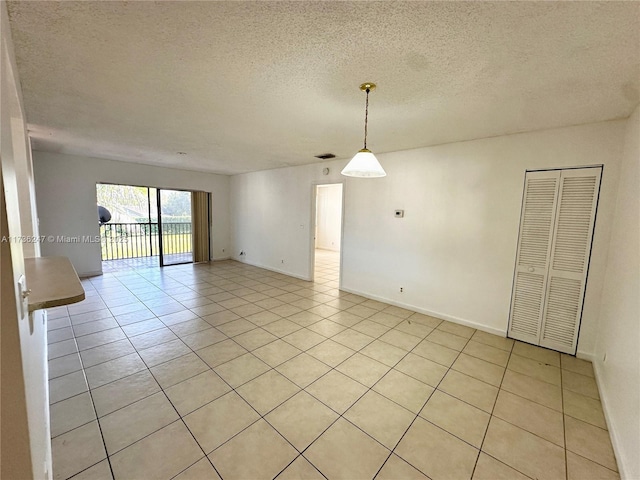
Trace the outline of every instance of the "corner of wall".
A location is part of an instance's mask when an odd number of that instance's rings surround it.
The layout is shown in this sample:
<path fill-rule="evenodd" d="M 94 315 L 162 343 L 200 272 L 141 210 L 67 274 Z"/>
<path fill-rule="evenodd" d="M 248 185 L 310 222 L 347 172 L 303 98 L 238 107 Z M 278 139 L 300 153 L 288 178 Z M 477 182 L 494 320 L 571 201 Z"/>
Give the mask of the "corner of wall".
<path fill-rule="evenodd" d="M 2 305 L 2 417 L 12 419 L 2 423 L 2 476 L 9 478 L 51 478 L 52 473 L 48 390 L 48 372 L 45 315 L 41 312 L 28 313 L 21 303 L 25 303 L 17 284 L 25 272 L 24 257 L 38 255 L 38 249 L 33 246 L 24 248 L 20 242 L 2 243 L 2 262 L 7 262 L 10 266 L 3 264 L 2 273 L 3 300 Z M 1 225 L 3 236 L 21 237 L 37 235 L 36 210 L 33 194 L 33 182 L 29 142 L 26 129 L 20 86 L 14 54 L 6 2 L 0 2 L 0 116 L 0 152 L 2 192 Z"/>
<path fill-rule="evenodd" d="M 637 295 L 640 288 L 640 253 L 638 249 L 640 242 L 640 207 L 638 203 L 640 192 L 640 105 L 627 121 L 614 215 L 612 221 L 610 240 L 603 285 L 601 304 L 597 326 L 596 345 L 591 357 L 604 413 L 616 458 L 621 479 L 640 479 L 640 459 L 637 454 L 640 449 L 640 329 L 638 322 L 640 315 L 640 302 Z"/>
<path fill-rule="evenodd" d="M 578 357 L 592 361 L 597 388 L 600 395 L 600 399 L 605 419 L 615 456 L 619 475 L 622 480 L 636 480 L 637 477 L 633 477 L 629 475 L 627 466 L 626 457 L 624 453 L 625 448 L 612 414 L 614 407 L 612 404 L 609 392 L 603 379 L 605 375 L 602 366 L 602 362 L 596 360 L 594 354 L 589 357 Z"/>

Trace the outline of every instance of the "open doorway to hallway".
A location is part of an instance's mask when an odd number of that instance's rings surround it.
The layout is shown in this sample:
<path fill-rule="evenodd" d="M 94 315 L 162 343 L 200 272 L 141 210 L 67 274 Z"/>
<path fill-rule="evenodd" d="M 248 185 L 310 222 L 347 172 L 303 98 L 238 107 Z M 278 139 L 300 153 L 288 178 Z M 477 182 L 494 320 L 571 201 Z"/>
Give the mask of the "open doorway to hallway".
<path fill-rule="evenodd" d="M 333 184 L 315 185 L 315 225 L 313 250 L 314 256 L 314 280 L 318 283 L 322 283 L 331 286 L 339 287 L 339 282 L 341 255 L 342 229 L 343 194 L 343 183 Z"/>

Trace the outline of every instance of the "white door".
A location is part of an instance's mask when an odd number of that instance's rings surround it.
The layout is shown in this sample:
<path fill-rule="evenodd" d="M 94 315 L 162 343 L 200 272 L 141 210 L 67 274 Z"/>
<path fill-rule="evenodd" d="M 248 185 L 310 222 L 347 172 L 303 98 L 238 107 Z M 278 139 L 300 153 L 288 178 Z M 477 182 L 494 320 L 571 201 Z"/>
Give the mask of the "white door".
<path fill-rule="evenodd" d="M 531 343 L 538 343 L 542 319 L 543 301 L 546 289 L 549 256 L 551 251 L 553 228 L 555 216 L 558 187 L 560 180 L 560 171 L 544 171 L 526 173 L 516 264 L 512 297 L 509 336 L 516 339 Z"/>
<path fill-rule="evenodd" d="M 601 167 L 533 172 L 527 172 L 526 176 L 509 326 L 509 337 L 572 354 L 576 348 L 590 253 L 601 174 Z"/>
<path fill-rule="evenodd" d="M 342 205 L 342 184 L 317 185 L 316 210 L 316 239 L 315 248 L 320 249 L 339 252 L 341 245 Z"/>

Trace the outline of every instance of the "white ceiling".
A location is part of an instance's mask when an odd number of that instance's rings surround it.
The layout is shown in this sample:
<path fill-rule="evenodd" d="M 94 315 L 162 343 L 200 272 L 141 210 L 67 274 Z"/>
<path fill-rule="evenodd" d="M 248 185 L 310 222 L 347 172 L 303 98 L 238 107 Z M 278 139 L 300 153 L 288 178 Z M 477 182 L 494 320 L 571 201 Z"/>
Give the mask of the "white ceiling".
<path fill-rule="evenodd" d="M 327 2 L 85 2 L 8 2 L 17 61 L 29 128 L 37 149 L 231 174 L 315 162 L 314 155 L 329 152 L 348 158 L 361 148 L 365 97 L 357 88 L 365 80 L 379 84 L 370 99 L 369 147 L 377 153 L 532 130 L 627 117 L 640 100 L 640 2 Z"/>

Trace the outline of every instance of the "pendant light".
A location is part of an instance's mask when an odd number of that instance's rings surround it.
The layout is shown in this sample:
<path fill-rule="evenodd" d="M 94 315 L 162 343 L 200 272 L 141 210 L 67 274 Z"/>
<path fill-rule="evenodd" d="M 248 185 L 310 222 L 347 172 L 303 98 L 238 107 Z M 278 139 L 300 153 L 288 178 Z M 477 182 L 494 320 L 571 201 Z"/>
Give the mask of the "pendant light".
<path fill-rule="evenodd" d="M 365 121 L 364 136 L 364 146 L 352 159 L 342 171 L 341 174 L 345 176 L 370 178 L 385 177 L 386 173 L 372 152 L 367 147 L 368 103 L 369 105 L 369 93 L 377 87 L 372 83 L 365 83 L 360 86 L 360 90 L 366 93 Z"/>

